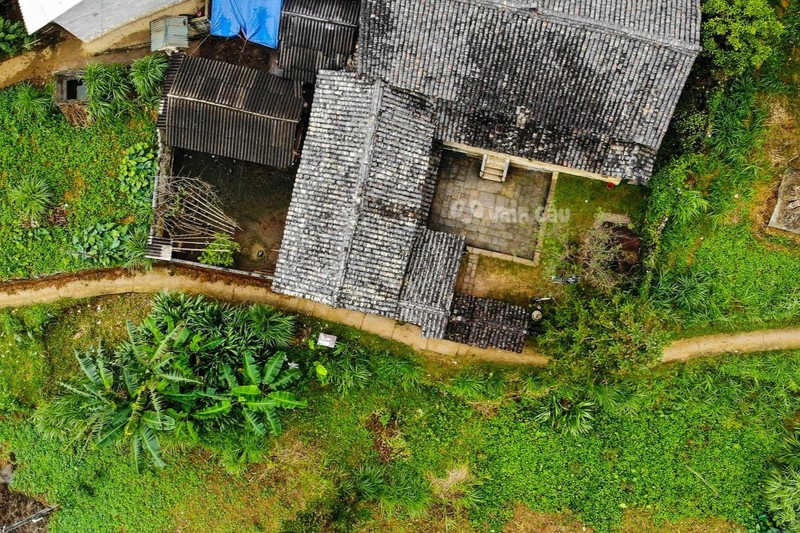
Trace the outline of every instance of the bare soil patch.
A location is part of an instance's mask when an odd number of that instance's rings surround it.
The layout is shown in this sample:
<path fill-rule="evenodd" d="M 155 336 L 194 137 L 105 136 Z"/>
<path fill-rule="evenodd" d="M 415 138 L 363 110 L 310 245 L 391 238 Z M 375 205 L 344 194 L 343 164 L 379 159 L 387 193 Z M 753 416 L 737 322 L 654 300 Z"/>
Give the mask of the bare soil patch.
<path fill-rule="evenodd" d="M 684 519 L 677 522 L 656 522 L 651 512 L 638 509 L 629 509 L 624 513 L 620 532 L 627 533 L 743 533 L 745 528 L 720 518 L 708 518 L 702 519 L 696 518 Z"/>
<path fill-rule="evenodd" d="M 588 527 L 579 520 L 568 513 L 554 513 L 534 512 L 526 506 L 522 504 L 518 504 L 515 508 L 513 517 L 509 522 L 504 529 L 504 533 L 584 533 L 593 532 L 592 528 Z"/>

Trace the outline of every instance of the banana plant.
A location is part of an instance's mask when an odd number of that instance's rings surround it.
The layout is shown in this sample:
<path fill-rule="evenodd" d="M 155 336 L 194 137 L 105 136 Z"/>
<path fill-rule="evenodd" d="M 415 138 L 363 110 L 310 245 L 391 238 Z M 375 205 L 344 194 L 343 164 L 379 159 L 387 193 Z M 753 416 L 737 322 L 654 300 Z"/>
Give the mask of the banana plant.
<path fill-rule="evenodd" d="M 221 393 L 209 395 L 216 401 L 211 405 L 193 413 L 193 417 L 199 421 L 215 419 L 221 417 L 232 417 L 244 424 L 246 431 L 264 437 L 268 432 L 274 436 L 280 435 L 282 428 L 276 409 L 291 409 L 307 407 L 307 401 L 299 399 L 293 394 L 282 389 L 300 377 L 301 373 L 297 368 L 289 368 L 283 371 L 286 356 L 285 352 L 277 352 L 262 366 L 256 364 L 253 354 L 248 352 L 243 355 L 243 363 L 239 374 L 241 378 L 237 380 L 237 375 L 230 366 L 223 366 L 220 371 L 222 381 L 227 384 L 227 390 Z"/>
<path fill-rule="evenodd" d="M 176 325 L 166 334 L 159 332 L 155 339 L 149 339 L 143 331 L 128 324 L 129 339 L 112 357 L 101 348 L 75 355 L 84 376 L 78 382 L 62 385 L 67 392 L 37 414 L 38 421 L 45 431 L 66 432 L 73 435 L 73 442 L 82 439 L 85 447 L 102 447 L 125 441 L 129 442 L 134 463 L 140 471 L 148 461 L 159 468 L 164 466 L 160 438 L 177 430 L 186 435 L 194 433 L 184 409 L 191 409 L 197 397 L 196 386 L 200 383 L 183 364 L 183 348 L 188 342 L 191 333 L 181 324 Z"/>

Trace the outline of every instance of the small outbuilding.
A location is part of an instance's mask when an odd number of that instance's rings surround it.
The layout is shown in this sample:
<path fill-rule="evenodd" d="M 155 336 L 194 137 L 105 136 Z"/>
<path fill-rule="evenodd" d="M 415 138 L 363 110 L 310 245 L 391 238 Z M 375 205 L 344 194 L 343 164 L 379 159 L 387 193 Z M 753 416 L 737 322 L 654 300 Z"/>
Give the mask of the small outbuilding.
<path fill-rule="evenodd" d="M 151 22 L 150 26 L 151 34 L 151 52 L 185 50 L 189 45 L 189 16 L 172 16 L 170 17 L 163 17 Z"/>
<path fill-rule="evenodd" d="M 164 143 L 168 146 L 198 151 L 285 169 L 294 163 L 298 132 L 304 105 L 302 83 L 277 77 L 263 71 L 212 60 L 179 54 L 172 58 L 166 77 L 162 102 L 157 124 L 163 135 Z"/>

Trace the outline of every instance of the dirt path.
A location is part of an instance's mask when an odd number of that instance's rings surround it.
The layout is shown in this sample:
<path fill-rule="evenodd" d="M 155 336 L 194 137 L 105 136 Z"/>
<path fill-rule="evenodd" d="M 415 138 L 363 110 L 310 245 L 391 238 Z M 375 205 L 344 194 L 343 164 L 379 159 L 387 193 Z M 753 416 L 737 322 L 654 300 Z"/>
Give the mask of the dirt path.
<path fill-rule="evenodd" d="M 336 308 L 306 300 L 284 296 L 271 291 L 269 282 L 255 278 L 216 272 L 187 266 L 170 265 L 156 267 L 152 270 L 131 272 L 121 269 L 99 270 L 14 282 L 0 283 L 0 307 L 16 307 L 40 303 L 51 303 L 64 299 L 79 299 L 105 295 L 132 293 L 153 293 L 169 290 L 205 295 L 231 302 L 265 303 L 289 312 L 312 316 L 358 328 L 364 331 L 408 345 L 416 350 L 430 354 L 441 364 L 459 364 L 476 361 L 543 366 L 547 364 L 547 358 L 528 346 L 522 354 L 490 349 L 481 349 L 447 341 L 422 338 L 419 327 L 382 317 Z"/>
<path fill-rule="evenodd" d="M 781 350 L 800 349 L 800 328 L 784 328 L 786 329 L 762 330 L 730 334 L 721 334 L 682 339 L 674 342 L 664 350 L 662 362 L 683 361 L 693 358 L 731 353 L 748 353 Z"/>
<path fill-rule="evenodd" d="M 98 296 L 131 293 L 155 293 L 164 290 L 176 290 L 197 294 L 202 294 L 228 301 L 265 303 L 290 312 L 307 315 L 345 324 L 407 345 L 417 350 L 433 354 L 441 364 L 480 361 L 541 366 L 547 365 L 547 357 L 529 347 L 521 354 L 489 349 L 480 349 L 446 341 L 426 339 L 420 336 L 418 327 L 385 318 L 332 307 L 302 299 L 287 297 L 271 291 L 269 282 L 245 276 L 238 276 L 185 266 L 172 265 L 157 267 L 150 271 L 131 272 L 121 269 L 99 270 L 14 282 L 0 283 L 0 307 L 16 307 L 40 303 L 51 303 L 63 299 L 78 299 Z M 695 358 L 730 353 L 748 353 L 777 350 L 800 349 L 800 328 L 781 329 L 706 336 L 677 340 L 665 349 L 662 362 L 683 361 Z"/>

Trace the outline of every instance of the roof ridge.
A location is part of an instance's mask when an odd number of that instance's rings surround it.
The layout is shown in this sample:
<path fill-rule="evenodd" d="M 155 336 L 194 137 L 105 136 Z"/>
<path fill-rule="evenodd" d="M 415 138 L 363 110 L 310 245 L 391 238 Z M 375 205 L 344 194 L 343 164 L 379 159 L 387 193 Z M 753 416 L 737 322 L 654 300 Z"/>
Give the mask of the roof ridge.
<path fill-rule="evenodd" d="M 167 99 L 181 100 L 200 103 L 206 105 L 230 110 L 236 112 L 273 120 L 291 122 L 298 122 L 298 120 L 291 118 L 278 117 L 263 113 L 248 110 L 207 100 L 180 95 L 170 94 L 167 95 Z"/>
<path fill-rule="evenodd" d="M 339 296 L 349 269 L 349 262 L 356 230 L 359 224 L 363 210 L 363 199 L 369 178 L 372 165 L 373 152 L 371 148 L 374 144 L 383 96 L 384 85 L 380 80 L 374 83 L 369 117 L 367 121 L 365 139 L 362 147 L 364 151 L 353 192 L 353 222 L 347 228 L 347 233 L 344 240 L 345 248 L 342 258 L 342 267 L 338 269 L 337 278 L 334 283 L 335 291 L 335 301 L 339 303 Z M 360 79 L 357 83 L 363 83 Z"/>
<path fill-rule="evenodd" d="M 607 21 L 603 21 L 569 13 L 554 11 L 542 6 L 536 1 L 529 4 L 491 0 L 454 0 L 463 4 L 469 5 L 482 4 L 488 7 L 512 11 L 530 16 L 537 16 L 556 23 L 568 26 L 575 25 L 595 31 L 600 30 L 600 33 L 612 33 L 646 42 L 654 43 L 689 52 L 698 52 L 702 49 L 699 44 L 687 40 L 668 37 L 649 31 L 644 31 Z"/>

